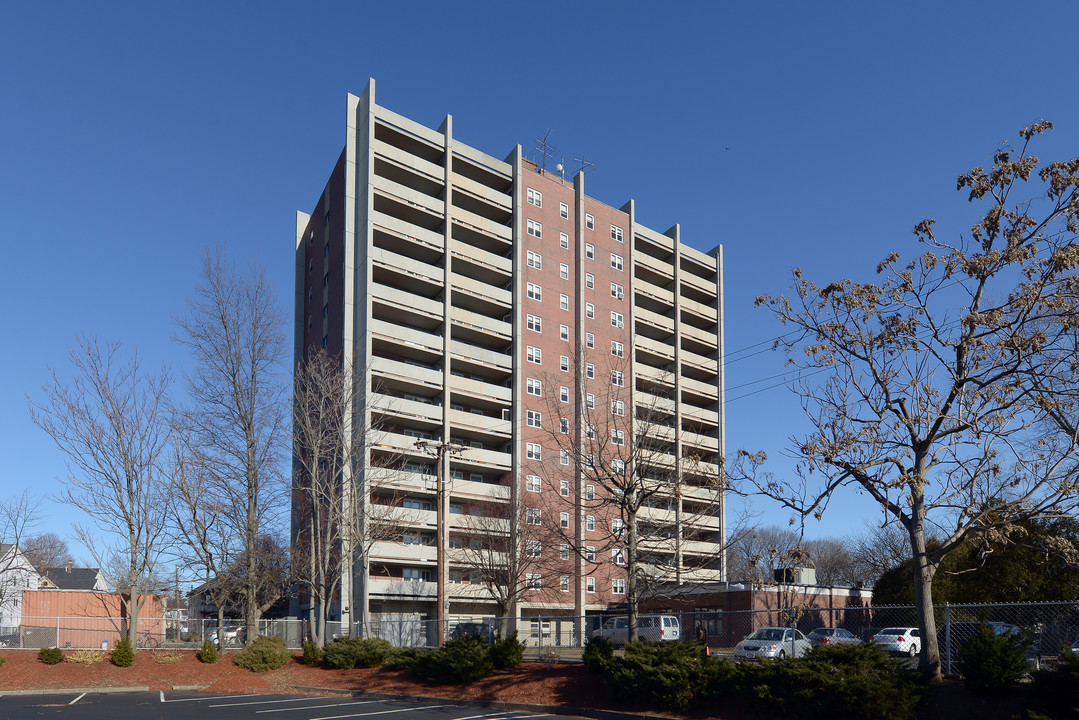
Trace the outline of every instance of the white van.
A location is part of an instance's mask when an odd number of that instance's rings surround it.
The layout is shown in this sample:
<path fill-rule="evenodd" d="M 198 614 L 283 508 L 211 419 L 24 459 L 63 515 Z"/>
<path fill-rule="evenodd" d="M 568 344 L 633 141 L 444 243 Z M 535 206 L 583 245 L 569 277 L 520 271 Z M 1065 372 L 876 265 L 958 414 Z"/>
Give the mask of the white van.
<path fill-rule="evenodd" d="M 672 615 L 638 615 L 638 639 L 646 641 L 677 641 L 681 638 L 679 617 Z M 591 638 L 603 637 L 609 640 L 614 646 L 623 646 L 627 643 L 628 631 L 628 616 L 618 616 L 608 618 L 601 627 L 592 632 Z"/>

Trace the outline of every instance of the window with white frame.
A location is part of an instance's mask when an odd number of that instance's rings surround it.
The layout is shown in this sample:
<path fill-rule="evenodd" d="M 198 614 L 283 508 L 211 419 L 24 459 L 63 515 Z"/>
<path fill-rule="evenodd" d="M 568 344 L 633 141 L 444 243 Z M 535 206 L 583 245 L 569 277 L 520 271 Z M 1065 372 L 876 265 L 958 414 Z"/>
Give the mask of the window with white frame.
<path fill-rule="evenodd" d="M 586 334 L 586 346 L 591 349 L 595 349 L 595 335 L 590 332 Z"/>
<path fill-rule="evenodd" d="M 595 409 L 595 395 L 592 393 L 586 393 L 586 407 L 589 409 Z"/>
<path fill-rule="evenodd" d="M 526 355 L 527 361 L 537 364 L 541 364 L 542 358 L 542 352 L 540 348 L 533 346 L 527 346 Z"/>
<path fill-rule="evenodd" d="M 567 512 L 560 512 L 560 528 L 568 528 L 570 524 L 570 514 Z"/>
<path fill-rule="evenodd" d="M 569 296 L 566 294 L 560 294 L 560 301 L 559 305 L 561 310 L 569 310 Z M 568 339 L 568 327 L 566 333 L 567 337 L 562 339 Z M 563 325 L 564 328 L 567 327 Z"/>
<path fill-rule="evenodd" d="M 539 493 L 541 490 L 542 482 L 540 476 L 534 475 L 526 475 L 526 491 Z"/>
<path fill-rule="evenodd" d="M 624 521 L 620 518 L 613 518 L 611 521 L 611 530 L 614 535 L 620 535 L 624 528 Z"/>
<path fill-rule="evenodd" d="M 526 392 L 531 395 L 538 396 L 542 396 L 542 381 L 532 378 L 526 378 Z"/>
<path fill-rule="evenodd" d="M 527 442 L 526 445 L 526 458 L 532 460 L 542 460 L 542 451 L 540 443 Z"/>
<path fill-rule="evenodd" d="M 595 319 L 595 305 L 592 303 L 586 303 L 586 317 L 590 319 Z"/>
<path fill-rule="evenodd" d="M 526 286 L 526 294 L 528 298 L 540 301 L 542 294 L 542 289 L 540 285 L 529 282 Z"/>
<path fill-rule="evenodd" d="M 595 379 L 595 367 L 593 363 L 586 363 L 586 377 L 590 379 Z"/>
<path fill-rule="evenodd" d="M 624 299 L 624 289 L 622 285 L 617 283 L 611 282 L 611 296 L 618 299 Z"/>
<path fill-rule="evenodd" d="M 624 372 L 622 371 L 616 371 L 611 372 L 611 383 L 612 385 L 621 387 L 625 385 Z"/>
<path fill-rule="evenodd" d="M 611 238 L 618 242 L 622 242 L 624 241 L 622 228 L 615 225 L 611 225 Z"/>
<path fill-rule="evenodd" d="M 560 418 L 560 432 L 563 434 L 569 434 L 569 418 Z"/>
<path fill-rule="evenodd" d="M 526 581 L 525 586 L 527 590 L 538 590 L 542 588 L 542 579 L 540 573 L 526 573 Z"/>
<path fill-rule="evenodd" d="M 560 464 L 567 467 L 570 463 L 570 455 L 568 450 L 560 450 Z"/>
<path fill-rule="evenodd" d="M 568 264 L 564 263 L 560 263 L 560 279 L 569 279 L 569 268 Z"/>
<path fill-rule="evenodd" d="M 561 479 L 560 482 L 560 495 L 567 498 L 570 494 L 570 484 L 568 479 Z"/>
<path fill-rule="evenodd" d="M 529 331 L 542 332 L 542 320 L 540 316 L 530 314 L 526 314 L 526 326 Z"/>
<path fill-rule="evenodd" d="M 560 370 L 564 372 L 569 372 L 569 360 L 568 356 L 562 355 L 560 358 Z"/>
<path fill-rule="evenodd" d="M 589 562 L 596 562 L 596 548 L 593 546 L 587 546 L 586 549 L 585 559 Z"/>
<path fill-rule="evenodd" d="M 618 416 L 624 416 L 625 412 L 625 402 L 622 400 L 612 400 L 611 407 L 613 415 Z"/>
<path fill-rule="evenodd" d="M 569 403 L 569 388 L 565 386 L 560 386 L 560 401 L 564 403 Z"/>
<path fill-rule="evenodd" d="M 530 427 L 534 427 L 538 428 L 542 427 L 542 412 L 531 410 L 526 410 L 526 424 Z"/>
<path fill-rule="evenodd" d="M 595 500 L 595 486 L 589 483 L 586 487 L 585 496 L 586 500 Z"/>
<path fill-rule="evenodd" d="M 613 578 L 612 581 L 612 593 L 615 595 L 624 595 L 626 591 L 626 583 L 625 579 L 619 578 Z"/>
<path fill-rule="evenodd" d="M 617 475 L 624 475 L 625 471 L 625 461 L 618 459 L 613 459 L 611 465 L 612 463 L 612 472 Z"/>
<path fill-rule="evenodd" d="M 614 445 L 624 445 L 625 437 L 624 431 L 619 429 L 613 429 L 611 435 L 611 440 Z"/>
<path fill-rule="evenodd" d="M 585 243 L 585 253 L 586 259 L 594 259 L 595 255 L 595 246 L 591 243 Z"/>
<path fill-rule="evenodd" d="M 560 591 L 568 593 L 570 590 L 570 577 L 566 575 L 562 575 L 560 578 Z"/>
<path fill-rule="evenodd" d="M 594 531 L 596 526 L 595 517 L 589 514 L 586 518 L 586 530 L 590 531 Z"/>
<path fill-rule="evenodd" d="M 619 341 L 611 341 L 611 354 L 616 357 L 624 357 L 624 344 Z"/>
<path fill-rule="evenodd" d="M 539 253 L 532 251 L 527 251 L 526 258 L 526 266 L 536 269 L 542 269 L 542 257 Z"/>
<path fill-rule="evenodd" d="M 586 213 L 586 228 L 590 230 L 594 229 L 595 224 L 594 215 Z"/>
<path fill-rule="evenodd" d="M 612 561 L 617 565 L 622 566 L 626 565 L 626 557 L 625 550 L 621 548 L 616 549 L 612 550 Z"/>
<path fill-rule="evenodd" d="M 624 327 L 624 317 L 622 313 L 611 311 L 611 324 L 613 327 L 622 328 Z"/>
<path fill-rule="evenodd" d="M 562 232 L 560 235 L 560 247 L 563 249 L 569 249 L 569 237 L 567 233 Z"/>
<path fill-rule="evenodd" d="M 590 289 L 594 289 L 595 279 L 593 273 L 586 273 L 585 280 L 586 288 Z"/>
<path fill-rule="evenodd" d="M 528 188 L 526 194 L 527 201 L 528 203 L 538 207 L 542 207 L 542 193 L 531 188 Z"/>
<path fill-rule="evenodd" d="M 569 327 L 564 324 L 560 324 L 560 340 L 565 341 L 569 341 Z"/>
<path fill-rule="evenodd" d="M 594 594 L 596 590 L 596 581 L 594 577 L 588 576 L 590 577 L 586 577 L 586 593 Z"/>
<path fill-rule="evenodd" d="M 542 553 L 542 544 L 540 540 L 534 539 L 530 539 L 526 541 L 526 556 L 532 558 L 539 558 Z"/>
<path fill-rule="evenodd" d="M 528 218 L 526 225 L 528 235 L 538 238 L 542 238 L 542 226 L 539 222 L 529 219 Z"/>
<path fill-rule="evenodd" d="M 568 220 L 569 214 L 569 209 L 568 204 L 564 202 L 560 202 L 560 217 Z"/>
<path fill-rule="evenodd" d="M 623 257 L 620 255 L 612 253 L 611 256 L 611 267 L 619 271 L 623 270 Z"/>
<path fill-rule="evenodd" d="M 526 524 L 531 525 L 541 525 L 541 510 L 538 508 L 526 508 Z"/>
<path fill-rule="evenodd" d="M 595 424 L 591 423 L 586 425 L 586 439 L 594 439 L 596 435 L 596 429 Z"/>

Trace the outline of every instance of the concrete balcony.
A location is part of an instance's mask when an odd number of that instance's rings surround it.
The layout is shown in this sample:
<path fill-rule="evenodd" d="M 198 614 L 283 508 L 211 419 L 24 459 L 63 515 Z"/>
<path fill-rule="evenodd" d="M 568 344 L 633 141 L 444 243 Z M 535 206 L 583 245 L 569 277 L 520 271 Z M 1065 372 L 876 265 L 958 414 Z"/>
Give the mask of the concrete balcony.
<path fill-rule="evenodd" d="M 505 307 L 507 314 L 512 306 L 512 295 L 510 291 L 487 283 L 481 282 L 454 272 L 451 276 L 451 284 L 454 292 L 462 292 Z"/>
<path fill-rule="evenodd" d="M 392 563 L 424 564 L 429 563 L 434 567 L 437 557 L 437 547 L 433 545 L 413 544 L 391 541 L 380 541 L 372 543 L 370 554 L 372 561 Z"/>
<path fill-rule="evenodd" d="M 371 211 L 371 224 L 387 233 L 420 243 L 430 248 L 442 251 L 444 247 L 444 235 L 412 224 L 388 214 L 378 211 Z"/>
<path fill-rule="evenodd" d="M 489 483 L 475 482 L 469 480 L 451 479 L 450 486 L 451 497 L 455 499 L 509 502 L 511 495 L 511 489 L 507 486 L 497 485 Z M 473 452 L 481 452 L 474 449 Z"/>
<path fill-rule="evenodd" d="M 375 379 L 375 386 L 378 387 L 378 378 L 392 379 L 416 385 L 434 388 L 442 388 L 443 372 L 403 362 L 377 356 L 372 358 L 371 369 Z"/>
<path fill-rule="evenodd" d="M 676 521 L 676 513 L 673 509 L 643 508 L 639 514 L 639 520 L 644 520 L 659 525 L 674 525 Z M 682 512 L 682 523 L 697 529 L 713 531 L 718 531 L 720 523 L 718 517 L 714 516 Z"/>
<path fill-rule="evenodd" d="M 452 207 L 452 217 L 454 222 L 484 233 L 501 239 L 507 242 L 512 242 L 512 232 L 511 228 L 459 207 Z"/>
<path fill-rule="evenodd" d="M 637 377 L 653 383 L 674 389 L 675 375 L 671 372 L 667 371 L 644 364 L 635 364 L 634 369 Z"/>
<path fill-rule="evenodd" d="M 439 406 L 391 396 L 380 393 L 371 393 L 369 397 L 373 411 L 377 411 L 400 418 L 406 418 L 441 425 L 442 423 L 443 408 Z"/>
<path fill-rule="evenodd" d="M 679 353 L 680 359 L 683 364 L 689 365 L 697 369 L 705 372 L 714 373 L 718 373 L 718 360 L 709 358 L 687 350 L 682 348 Z"/>
<path fill-rule="evenodd" d="M 479 399 L 496 401 L 500 403 L 509 404 L 512 400 L 512 392 L 510 388 L 503 386 L 462 377 L 451 375 L 448 380 L 452 392 Z"/>
<path fill-rule="evenodd" d="M 509 276 L 512 272 L 512 260 L 461 241 L 453 239 L 451 243 L 451 253 L 455 260 L 459 259 Z"/>
<path fill-rule="evenodd" d="M 700 396 L 714 399 L 718 397 L 718 383 L 708 383 L 684 376 L 682 376 L 680 380 L 681 387 L 683 391 L 691 392 Z"/>
<path fill-rule="evenodd" d="M 702 450 L 713 453 L 718 452 L 718 438 L 711 436 L 683 430 L 681 437 L 683 444 L 690 449 L 695 449 Z"/>
<path fill-rule="evenodd" d="M 417 278 L 439 286 L 443 285 L 444 273 L 441 267 L 418 261 L 410 257 L 377 247 L 371 250 L 372 263 L 377 266 L 383 266 L 394 270 L 404 275 Z"/>
<path fill-rule="evenodd" d="M 474 363 L 510 372 L 512 365 L 512 359 L 510 355 L 497 352 L 468 343 L 456 340 L 450 340 L 450 356 Z"/>
<path fill-rule="evenodd" d="M 443 303 L 439 300 L 434 300 L 397 288 L 375 282 L 371 284 L 374 302 L 392 306 L 406 312 L 424 316 L 438 320 L 443 319 Z"/>
<path fill-rule="evenodd" d="M 435 217 L 445 217 L 445 201 L 375 174 L 373 180 L 373 188 L 375 192 L 394 199 L 401 203 L 421 210 Z"/>
<path fill-rule="evenodd" d="M 635 252 L 633 255 L 633 260 L 635 264 L 648 268 L 654 272 L 667 278 L 673 278 L 673 265 L 669 262 L 665 262 L 643 252 Z"/>
<path fill-rule="evenodd" d="M 419 580 L 407 580 L 395 578 L 371 577 L 368 581 L 370 597 L 382 599 L 395 599 L 402 598 L 435 600 L 437 596 L 437 586 L 434 580 L 436 568 L 432 565 L 430 569 L 432 578 L 430 582 Z"/>
<path fill-rule="evenodd" d="M 372 145 L 375 154 L 395 164 L 408 168 L 437 182 L 442 182 L 444 177 L 444 168 L 399 148 L 393 146 L 381 140 L 374 139 Z"/>
<path fill-rule="evenodd" d="M 430 462 L 431 455 L 420 448 L 416 446 L 417 438 L 394 432 L 383 431 L 375 433 L 370 446 L 374 450 L 400 455 L 404 457 L 420 459 Z M 413 485 L 426 482 L 428 474 L 412 473 L 406 475 L 416 475 L 418 478 L 402 478 L 401 482 Z M 431 474 L 429 479 L 433 485 L 435 476 Z"/>
<path fill-rule="evenodd" d="M 453 427 L 492 434 L 505 439 L 509 439 L 512 427 L 510 421 L 450 408 L 449 413 L 449 420 Z"/>
<path fill-rule="evenodd" d="M 636 405 L 650 411 L 667 413 L 673 416 L 676 410 L 675 403 L 673 400 L 655 395 L 644 391 L 639 390 L 634 392 L 633 398 Z"/>
<path fill-rule="evenodd" d="M 680 273 L 680 282 L 684 285 L 690 286 L 699 291 L 709 294 L 714 299 L 716 295 L 716 283 L 708 281 L 694 274 L 687 272 Z"/>
<path fill-rule="evenodd" d="M 674 330 L 674 319 L 670 318 L 640 307 L 634 307 L 634 318 L 636 322 L 647 324 L 669 334 L 673 334 Z"/>
<path fill-rule="evenodd" d="M 691 419 L 703 423 L 713 426 L 718 426 L 718 413 L 713 410 L 709 410 L 685 403 L 681 403 L 681 409 L 683 418 Z"/>
<path fill-rule="evenodd" d="M 419 330 L 378 319 L 372 319 L 370 327 L 373 336 L 386 341 L 405 346 L 410 346 L 439 355 L 443 353 L 442 339 L 440 335 Z"/>
<path fill-rule="evenodd" d="M 716 323 L 718 316 L 717 309 L 688 298 L 682 297 L 679 300 L 679 305 L 681 309 L 691 312 L 711 323 Z"/>
<path fill-rule="evenodd" d="M 714 348 L 718 347 L 718 338 L 716 334 L 693 326 L 683 322 L 680 327 L 681 333 L 707 346 Z"/>
<path fill-rule="evenodd" d="M 651 354 L 667 360 L 673 361 L 675 356 L 674 348 L 671 344 L 662 343 L 639 334 L 634 337 L 634 345 L 637 350 L 644 350 Z"/>
<path fill-rule="evenodd" d="M 511 196 L 455 172 L 452 176 L 453 188 L 454 192 L 460 191 L 474 197 L 482 200 L 505 212 L 512 212 L 513 200 Z"/>
<path fill-rule="evenodd" d="M 511 470 L 512 460 L 511 454 L 499 451 L 479 449 L 469 447 L 464 449 L 459 456 L 462 461 L 488 468 L 505 472 Z"/>
<path fill-rule="evenodd" d="M 512 326 L 507 322 L 457 307 L 450 307 L 450 319 L 456 325 L 493 336 L 508 343 L 512 338 Z"/>
<path fill-rule="evenodd" d="M 633 288 L 636 293 L 652 299 L 669 307 L 674 307 L 674 296 L 672 291 L 667 289 L 661 288 L 645 280 L 638 278 L 633 278 Z"/>

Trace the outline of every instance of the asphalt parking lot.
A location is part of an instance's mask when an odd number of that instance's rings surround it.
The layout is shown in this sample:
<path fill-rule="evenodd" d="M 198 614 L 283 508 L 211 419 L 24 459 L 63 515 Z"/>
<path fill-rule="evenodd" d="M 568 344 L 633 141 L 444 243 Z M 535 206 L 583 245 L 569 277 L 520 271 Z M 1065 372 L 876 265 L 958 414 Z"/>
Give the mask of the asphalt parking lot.
<path fill-rule="evenodd" d="M 123 693 L 74 692 L 66 694 L 31 695 L 0 695 L 0 717 L 12 720 L 55 717 L 76 720 L 114 720 L 119 717 L 128 720 L 168 720 L 194 718 L 265 720 L 338 720 L 371 718 L 375 720 L 511 720 L 553 716 L 522 711 L 460 706 L 447 703 L 363 699 L 344 696 L 330 697 L 251 695 L 209 696 L 196 693 Z"/>

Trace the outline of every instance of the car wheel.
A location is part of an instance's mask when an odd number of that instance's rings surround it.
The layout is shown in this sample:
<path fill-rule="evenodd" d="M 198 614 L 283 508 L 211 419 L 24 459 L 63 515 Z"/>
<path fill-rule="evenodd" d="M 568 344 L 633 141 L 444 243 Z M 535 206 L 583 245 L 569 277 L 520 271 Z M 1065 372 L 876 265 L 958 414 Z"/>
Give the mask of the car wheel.
<path fill-rule="evenodd" d="M 908 652 L 909 657 L 914 658 L 917 654 L 918 650 L 916 646 L 912 643 L 909 647 Z"/>
<path fill-rule="evenodd" d="M 786 654 L 785 650 L 780 650 L 778 654 L 778 659 L 783 660 L 786 658 Z"/>

